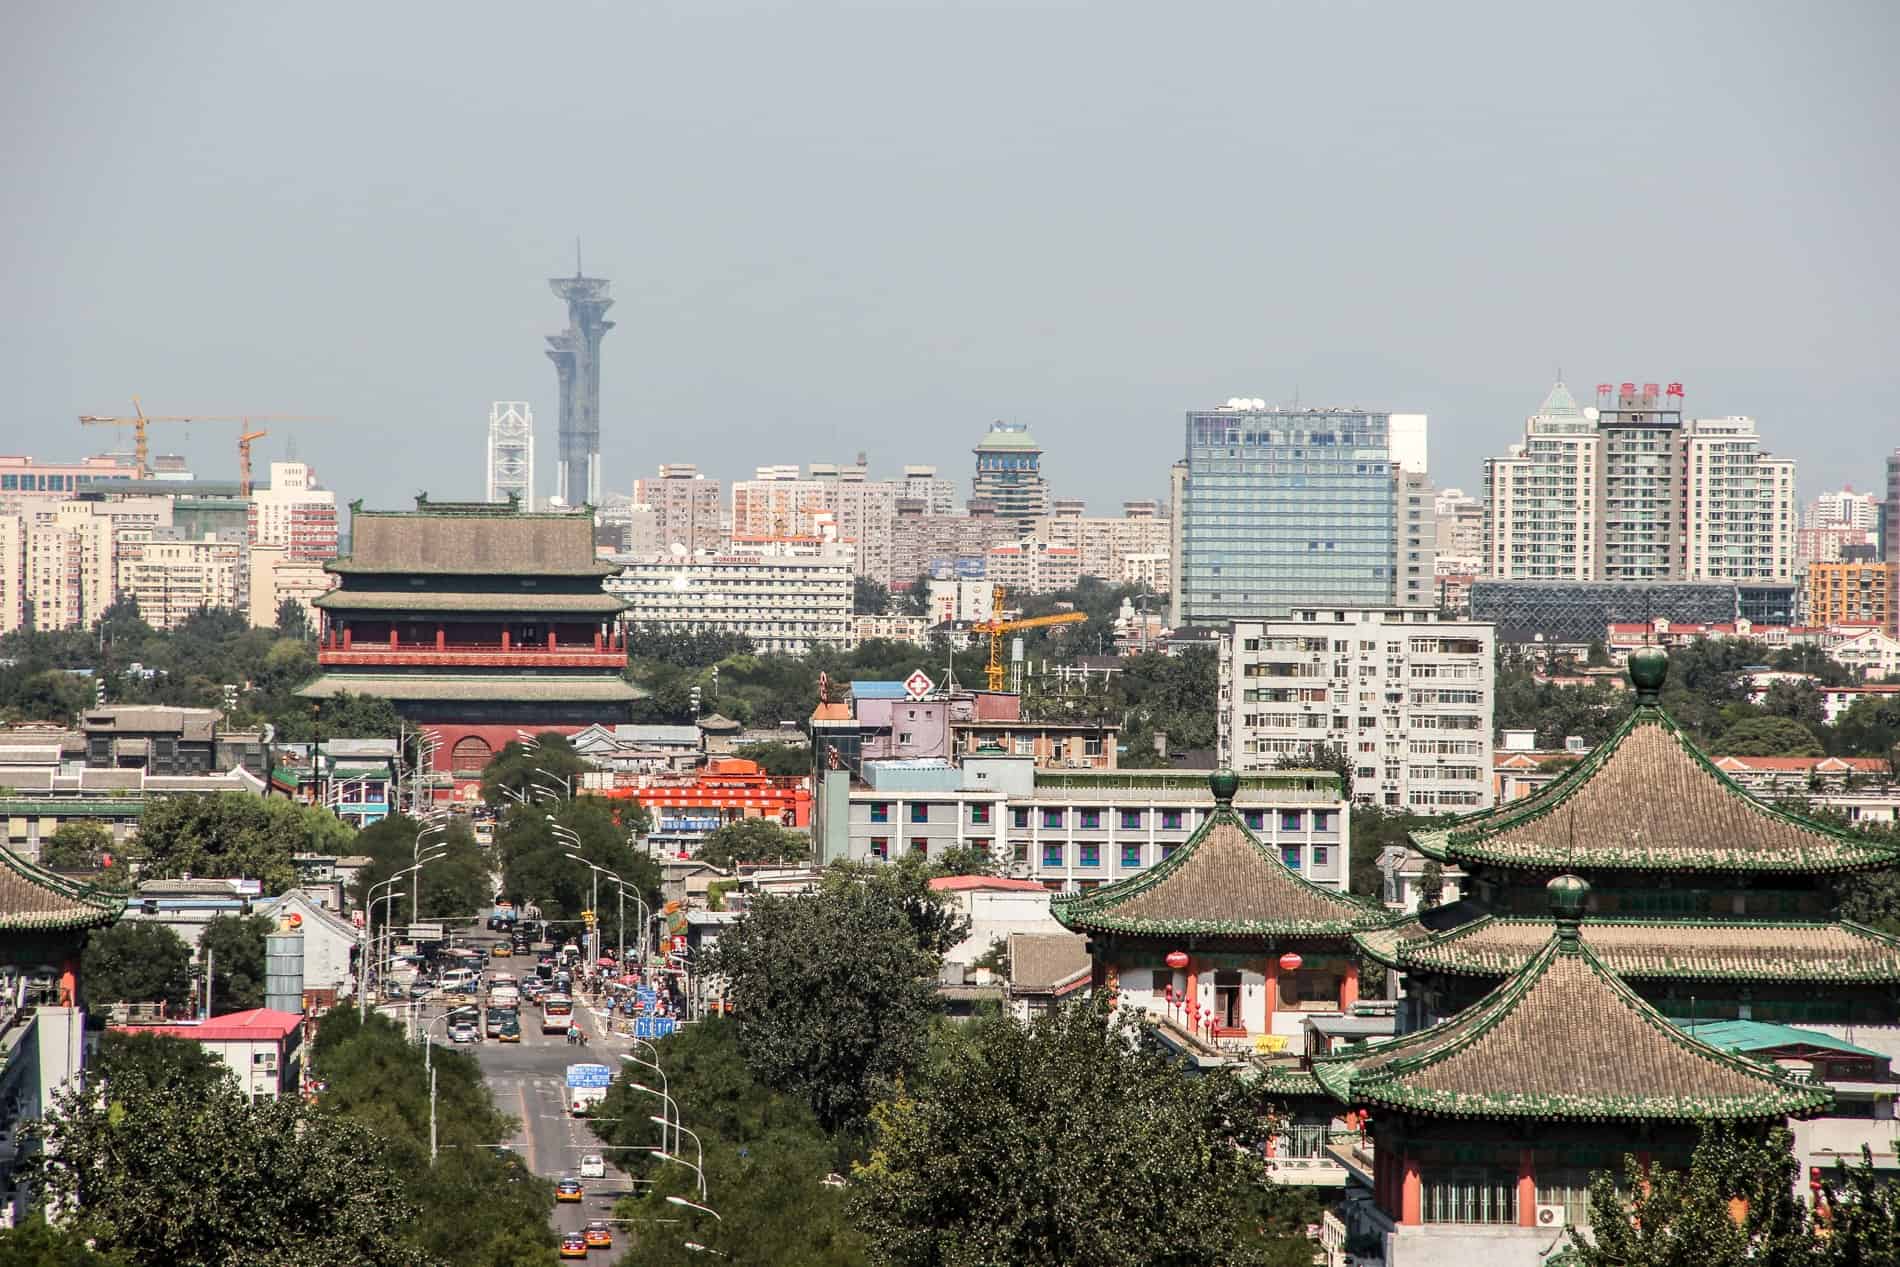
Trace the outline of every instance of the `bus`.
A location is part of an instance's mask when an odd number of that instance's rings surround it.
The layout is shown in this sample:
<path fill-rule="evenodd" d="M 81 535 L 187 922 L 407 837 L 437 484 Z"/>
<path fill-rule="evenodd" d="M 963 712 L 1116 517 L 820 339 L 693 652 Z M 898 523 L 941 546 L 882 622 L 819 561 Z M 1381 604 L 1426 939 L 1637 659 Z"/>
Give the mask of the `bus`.
<path fill-rule="evenodd" d="M 573 1005 L 571 998 L 565 995 L 554 994 L 547 997 L 542 1004 L 543 1015 L 542 1028 L 544 1034 L 564 1034 L 572 1022 Z"/>

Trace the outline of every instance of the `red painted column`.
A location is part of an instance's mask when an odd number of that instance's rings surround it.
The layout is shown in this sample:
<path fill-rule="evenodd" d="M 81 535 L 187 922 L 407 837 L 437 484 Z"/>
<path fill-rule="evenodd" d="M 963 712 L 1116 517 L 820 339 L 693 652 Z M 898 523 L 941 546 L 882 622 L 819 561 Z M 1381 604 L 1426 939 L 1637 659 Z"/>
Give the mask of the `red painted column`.
<path fill-rule="evenodd" d="M 546 638 L 546 649 L 551 652 L 556 649 L 556 633 L 551 625 Z"/>
<path fill-rule="evenodd" d="M 593 646 L 595 651 L 599 652 L 603 650 L 603 637 L 600 630 L 596 629 L 593 636 Z"/>
<path fill-rule="evenodd" d="M 1359 997 L 1359 968 L 1356 961 L 1348 965 L 1341 979 L 1339 994 L 1339 1009 L 1343 1012 L 1349 1011 Z"/>
<path fill-rule="evenodd" d="M 446 650 L 446 633 L 445 629 L 442 625 L 438 624 L 435 636 L 435 644 L 438 652 Z"/>
<path fill-rule="evenodd" d="M 505 652 L 509 651 L 511 647 L 511 631 L 504 627 L 501 634 L 501 650 Z"/>
<path fill-rule="evenodd" d="M 1523 1146 L 1519 1151 L 1517 1190 L 1518 1224 L 1525 1227 L 1536 1227 L 1536 1191 L 1533 1149 Z"/>
<path fill-rule="evenodd" d="M 1422 1179 L 1417 1159 L 1407 1154 L 1403 1161 L 1401 1208 L 1400 1223 L 1407 1225 L 1418 1225 L 1422 1223 Z"/>
<path fill-rule="evenodd" d="M 389 647 L 393 650 L 397 649 L 399 645 L 398 634 L 397 628 L 392 624 L 389 635 Z"/>
<path fill-rule="evenodd" d="M 1262 1033 L 1273 1034 L 1273 1019 L 1280 1007 L 1279 985 L 1280 969 L 1277 955 L 1269 954 L 1264 963 L 1264 985 L 1265 1005 Z"/>
<path fill-rule="evenodd" d="M 353 642 L 353 629 L 346 623 L 343 628 L 343 649 L 347 650 L 351 649 Z"/>
<path fill-rule="evenodd" d="M 60 1006 L 75 1006 L 77 999 L 77 986 L 78 964 L 72 960 L 66 960 L 62 963 L 58 986 L 58 994 Z"/>
<path fill-rule="evenodd" d="M 1191 956 L 1186 970 L 1185 985 L 1185 997 L 1183 1010 L 1184 1020 L 1184 1028 L 1192 1034 L 1197 1028 L 1197 1009 L 1199 1005 L 1197 984 L 1198 962 Z"/>

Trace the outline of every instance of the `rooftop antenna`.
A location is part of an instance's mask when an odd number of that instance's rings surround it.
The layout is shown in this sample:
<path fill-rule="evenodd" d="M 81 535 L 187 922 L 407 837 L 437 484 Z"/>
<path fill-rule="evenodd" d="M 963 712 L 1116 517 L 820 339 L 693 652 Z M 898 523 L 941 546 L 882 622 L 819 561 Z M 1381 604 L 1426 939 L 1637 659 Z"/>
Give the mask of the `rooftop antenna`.
<path fill-rule="evenodd" d="M 577 234 L 576 241 L 576 279 L 583 277 L 581 245 L 581 238 Z"/>

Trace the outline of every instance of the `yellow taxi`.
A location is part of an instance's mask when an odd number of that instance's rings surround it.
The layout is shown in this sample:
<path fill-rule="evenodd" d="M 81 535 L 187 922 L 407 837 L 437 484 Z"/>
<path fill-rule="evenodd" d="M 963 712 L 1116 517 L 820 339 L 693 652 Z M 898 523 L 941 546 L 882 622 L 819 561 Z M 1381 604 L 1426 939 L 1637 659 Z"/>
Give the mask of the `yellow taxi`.
<path fill-rule="evenodd" d="M 610 1249 L 612 1245 L 612 1238 L 609 1226 L 603 1221 L 589 1222 L 583 1234 L 586 1246 L 590 1249 L 595 1248 Z"/>
<path fill-rule="evenodd" d="M 521 1043 L 521 1032 L 518 1025 L 504 1028 L 499 1032 L 498 1041 L 502 1043 Z"/>
<path fill-rule="evenodd" d="M 505 942 L 498 942 L 493 947 L 491 953 L 491 958 L 505 958 L 512 957 L 513 952 L 509 943 Z"/>
<path fill-rule="evenodd" d="M 583 1259 L 587 1257 L 588 1251 L 588 1244 L 584 1237 L 578 1234 L 568 1234 L 563 1237 L 559 1251 L 560 1259 Z"/>
<path fill-rule="evenodd" d="M 555 1198 L 557 1202 L 567 1202 L 578 1203 L 583 1200 L 583 1193 L 582 1186 L 578 1180 L 571 1177 L 565 1177 L 556 1184 Z"/>

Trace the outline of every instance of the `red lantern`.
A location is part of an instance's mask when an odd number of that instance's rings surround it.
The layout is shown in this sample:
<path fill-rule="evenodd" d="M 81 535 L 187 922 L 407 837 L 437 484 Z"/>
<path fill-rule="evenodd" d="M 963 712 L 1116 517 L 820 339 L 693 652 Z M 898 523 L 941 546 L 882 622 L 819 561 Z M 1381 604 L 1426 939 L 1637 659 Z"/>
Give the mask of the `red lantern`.
<path fill-rule="evenodd" d="M 1183 951 L 1177 950 L 1168 953 L 1165 959 L 1166 964 L 1171 968 L 1179 970 L 1185 968 L 1189 962 L 1189 955 Z"/>
<path fill-rule="evenodd" d="M 1174 992 L 1172 983 L 1170 982 L 1164 987 L 1164 996 L 1167 1002 L 1171 1005 L 1174 998 Z"/>
<path fill-rule="evenodd" d="M 1281 956 L 1278 962 L 1281 969 L 1288 972 L 1296 971 L 1303 965 L 1303 958 L 1296 952 L 1287 952 Z"/>

